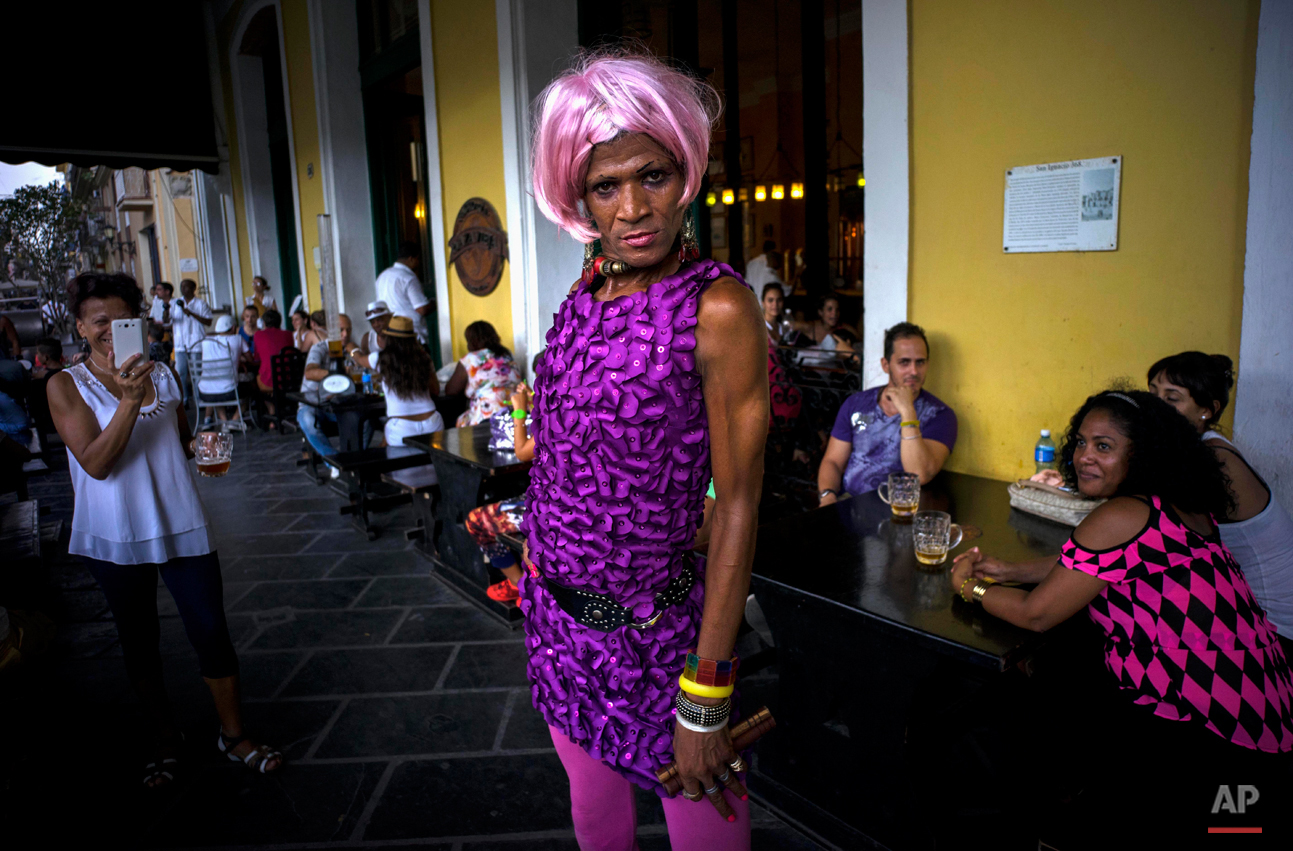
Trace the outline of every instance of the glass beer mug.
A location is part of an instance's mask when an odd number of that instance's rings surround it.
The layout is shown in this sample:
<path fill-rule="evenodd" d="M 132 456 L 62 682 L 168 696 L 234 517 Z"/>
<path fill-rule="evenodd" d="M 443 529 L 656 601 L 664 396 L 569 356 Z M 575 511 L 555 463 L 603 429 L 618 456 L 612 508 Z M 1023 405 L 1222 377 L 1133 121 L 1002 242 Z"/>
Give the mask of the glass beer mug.
<path fill-rule="evenodd" d="M 229 471 L 231 464 L 232 436 L 227 432 L 200 432 L 195 439 L 195 448 L 198 472 L 202 477 L 221 477 Z"/>
<path fill-rule="evenodd" d="M 919 475 L 907 473 L 891 473 L 888 478 L 887 482 L 881 483 L 877 489 L 877 493 L 880 499 L 892 508 L 892 523 L 910 524 L 919 506 L 921 488 Z"/>
<path fill-rule="evenodd" d="M 919 511 L 914 518 L 913 537 L 915 554 L 918 564 L 929 567 L 940 565 L 945 561 L 949 550 L 959 545 L 963 538 L 962 528 L 957 524 L 952 523 L 949 513 L 938 511 Z"/>

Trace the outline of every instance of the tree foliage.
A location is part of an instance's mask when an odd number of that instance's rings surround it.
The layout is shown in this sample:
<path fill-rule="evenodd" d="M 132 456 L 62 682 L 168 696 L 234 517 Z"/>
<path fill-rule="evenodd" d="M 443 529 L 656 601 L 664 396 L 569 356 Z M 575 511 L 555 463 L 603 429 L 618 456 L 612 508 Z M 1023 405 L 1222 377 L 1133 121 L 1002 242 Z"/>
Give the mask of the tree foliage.
<path fill-rule="evenodd" d="M 42 304 L 64 305 L 66 297 L 64 285 L 66 272 L 79 245 L 85 208 L 83 203 L 72 198 L 70 191 L 54 182 L 44 186 L 32 185 L 17 188 L 12 197 L 0 199 L 0 244 L 7 254 L 29 268 L 40 285 L 40 300 Z"/>

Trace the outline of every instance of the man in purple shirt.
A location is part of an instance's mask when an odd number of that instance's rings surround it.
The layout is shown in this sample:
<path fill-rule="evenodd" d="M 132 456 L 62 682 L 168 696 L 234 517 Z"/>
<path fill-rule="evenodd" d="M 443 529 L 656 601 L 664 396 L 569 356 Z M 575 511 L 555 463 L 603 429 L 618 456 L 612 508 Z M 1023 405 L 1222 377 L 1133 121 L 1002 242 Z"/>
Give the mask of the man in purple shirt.
<path fill-rule="evenodd" d="M 919 475 L 923 485 L 941 470 L 957 439 L 957 417 L 950 407 L 922 388 L 927 374 L 929 347 L 922 327 L 904 321 L 886 330 L 881 366 L 889 377 L 889 384 L 861 391 L 849 397 L 840 408 L 818 475 L 820 505 L 833 504 L 842 491 L 855 495 L 874 490 L 892 473 L 905 471 Z"/>

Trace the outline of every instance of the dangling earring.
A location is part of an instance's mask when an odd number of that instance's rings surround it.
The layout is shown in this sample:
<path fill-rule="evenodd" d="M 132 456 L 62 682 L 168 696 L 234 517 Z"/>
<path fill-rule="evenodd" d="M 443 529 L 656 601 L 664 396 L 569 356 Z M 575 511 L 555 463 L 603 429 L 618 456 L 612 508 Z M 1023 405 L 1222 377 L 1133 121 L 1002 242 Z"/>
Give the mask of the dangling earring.
<path fill-rule="evenodd" d="M 680 238 L 679 261 L 683 263 L 699 259 L 700 253 L 697 235 L 697 230 L 692 206 L 688 205 L 684 217 Z"/>
<path fill-rule="evenodd" d="M 583 284 L 587 285 L 593 280 L 594 274 L 594 262 L 597 255 L 593 244 L 599 241 L 595 240 L 585 244 L 582 272 L 580 280 Z"/>

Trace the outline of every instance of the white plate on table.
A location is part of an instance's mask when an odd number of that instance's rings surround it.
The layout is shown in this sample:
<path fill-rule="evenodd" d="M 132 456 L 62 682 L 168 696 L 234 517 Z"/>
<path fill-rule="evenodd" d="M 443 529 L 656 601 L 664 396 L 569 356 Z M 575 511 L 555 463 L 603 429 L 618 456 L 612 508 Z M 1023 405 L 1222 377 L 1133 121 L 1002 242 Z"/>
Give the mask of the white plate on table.
<path fill-rule="evenodd" d="M 328 375 L 323 381 L 321 385 L 324 391 L 330 394 L 340 394 L 354 391 L 354 385 L 351 379 L 347 375 Z"/>

